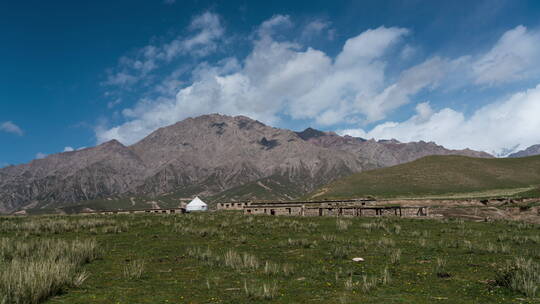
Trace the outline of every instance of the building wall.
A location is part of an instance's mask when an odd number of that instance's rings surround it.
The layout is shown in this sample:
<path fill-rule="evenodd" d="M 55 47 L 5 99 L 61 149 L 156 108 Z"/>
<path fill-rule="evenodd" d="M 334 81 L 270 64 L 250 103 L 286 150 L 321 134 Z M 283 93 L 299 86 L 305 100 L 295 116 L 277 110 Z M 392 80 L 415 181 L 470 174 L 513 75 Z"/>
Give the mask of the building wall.
<path fill-rule="evenodd" d="M 359 216 L 365 216 L 369 217 L 380 216 L 401 216 L 406 217 L 427 216 L 427 207 L 409 207 L 403 208 L 399 207 L 393 208 L 341 208 L 333 206 L 320 207 L 292 206 L 282 206 L 284 205 L 274 206 L 270 205 L 258 206 L 251 205 L 244 208 L 244 214 L 263 214 L 270 215 L 293 216 L 346 216 L 350 217 Z"/>
<path fill-rule="evenodd" d="M 174 208 L 172 209 L 156 209 L 134 210 L 116 210 L 104 211 L 86 212 L 83 214 L 104 214 L 108 215 L 121 214 L 175 214 L 180 214 L 184 213 L 184 209 Z"/>
<path fill-rule="evenodd" d="M 217 206 L 217 210 L 244 210 L 242 209 L 246 206 L 248 206 L 252 203 L 248 202 L 224 202 L 222 203 L 218 203 Z"/>

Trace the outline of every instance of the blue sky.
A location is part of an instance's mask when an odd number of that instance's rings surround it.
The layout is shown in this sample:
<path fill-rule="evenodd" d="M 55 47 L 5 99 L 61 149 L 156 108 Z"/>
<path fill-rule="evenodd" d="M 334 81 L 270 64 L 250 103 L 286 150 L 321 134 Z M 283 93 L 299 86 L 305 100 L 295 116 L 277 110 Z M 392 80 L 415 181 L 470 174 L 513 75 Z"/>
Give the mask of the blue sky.
<path fill-rule="evenodd" d="M 331 1 L 273 1 L 264 4 L 260 1 L 4 1 L 0 3 L 0 141 L 0 166 L 27 162 L 36 157 L 89 146 L 114 138 L 130 145 L 155 129 L 192 116 L 216 112 L 232 115 L 247 115 L 274 126 L 299 130 L 309 126 L 369 138 L 396 138 L 402 141 L 423 140 L 436 142 L 451 148 L 471 148 L 500 154 L 540 142 L 540 14 L 540 3 L 535 1 Z"/>

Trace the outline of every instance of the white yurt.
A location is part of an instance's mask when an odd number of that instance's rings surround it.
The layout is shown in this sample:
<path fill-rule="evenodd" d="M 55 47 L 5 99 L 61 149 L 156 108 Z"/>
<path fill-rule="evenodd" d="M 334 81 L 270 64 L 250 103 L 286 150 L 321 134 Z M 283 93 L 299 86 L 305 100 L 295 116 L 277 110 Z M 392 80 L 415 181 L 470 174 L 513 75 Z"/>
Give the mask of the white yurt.
<path fill-rule="evenodd" d="M 207 211 L 208 207 L 206 203 L 203 202 L 200 198 L 196 197 L 188 204 L 187 203 L 186 210 L 187 212 L 200 211 Z"/>

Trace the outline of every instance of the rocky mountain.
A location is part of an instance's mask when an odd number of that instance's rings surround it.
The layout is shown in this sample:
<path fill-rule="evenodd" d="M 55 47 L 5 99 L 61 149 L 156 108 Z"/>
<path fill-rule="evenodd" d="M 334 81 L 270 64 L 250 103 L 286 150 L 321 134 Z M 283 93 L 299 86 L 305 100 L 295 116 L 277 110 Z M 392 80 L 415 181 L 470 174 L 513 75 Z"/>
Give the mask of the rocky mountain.
<path fill-rule="evenodd" d="M 534 145 L 527 148 L 527 149 L 510 154 L 508 157 L 513 158 L 522 157 L 526 157 L 531 156 L 540 155 L 540 144 L 536 145 Z"/>
<path fill-rule="evenodd" d="M 268 198 L 289 199 L 306 193 L 337 178 L 368 169 L 390 166 L 434 154 L 456 154 L 483 157 L 491 157 L 487 154 L 469 150 L 448 150 L 433 143 L 400 143 L 396 141 L 376 141 L 337 135 L 331 132 L 323 132 L 309 128 L 302 132 L 298 132 L 270 127 L 244 116 L 233 117 L 214 114 L 187 119 L 170 126 L 158 129 L 136 144 L 127 147 L 115 140 L 83 150 L 56 154 L 21 165 L 0 169 L 0 212 L 10 212 L 23 208 L 46 208 L 113 196 L 143 195 L 147 196 L 174 195 L 181 197 L 196 195 L 213 196 L 222 199 Z"/>
<path fill-rule="evenodd" d="M 301 138 L 317 146 L 341 150 L 366 157 L 374 168 L 378 168 L 392 166 L 412 161 L 430 155 L 461 155 L 473 157 L 488 158 L 494 157 L 487 153 L 468 149 L 460 150 L 450 150 L 434 143 L 421 141 L 408 143 L 402 143 L 396 140 L 380 140 L 378 141 L 348 136 L 340 136 L 333 132 L 323 132 L 309 128 L 301 132 L 296 132 Z"/>

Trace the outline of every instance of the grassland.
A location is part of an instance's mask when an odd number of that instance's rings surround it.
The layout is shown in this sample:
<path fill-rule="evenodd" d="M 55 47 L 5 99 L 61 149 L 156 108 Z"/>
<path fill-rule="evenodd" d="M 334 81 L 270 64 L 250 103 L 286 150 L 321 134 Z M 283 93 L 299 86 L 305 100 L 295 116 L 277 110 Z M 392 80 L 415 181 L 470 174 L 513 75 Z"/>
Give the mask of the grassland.
<path fill-rule="evenodd" d="M 382 198 L 401 197 L 463 197 L 493 197 L 495 193 L 501 196 L 533 196 L 537 197 L 540 193 L 532 190 L 540 185 L 540 156 L 522 158 L 496 159 L 473 158 L 461 156 L 429 156 L 412 162 L 396 166 L 357 173 L 329 184 L 311 193 L 307 198 L 344 198 L 368 196 L 373 196 Z"/>
<path fill-rule="evenodd" d="M 75 269 L 59 287 L 49 293 L 47 303 L 435 303 L 539 303 L 540 226 L 518 222 L 498 222 L 482 223 L 451 220 L 380 218 L 289 217 L 245 216 L 232 212 L 216 212 L 203 214 L 173 215 L 63 216 L 6 217 L 0 219 L 0 237 L 18 241 L 19 247 L 37 242 L 92 242 L 95 249 L 81 251 L 101 253 L 75 262 Z M 39 256 L 20 249 L 19 258 L 36 259 L 40 256 L 50 256 L 42 251 Z M 3 271 L 11 255 L 3 254 Z M 362 257 L 365 262 L 352 262 L 354 257 Z M 77 255 L 69 249 L 63 256 Z M 5 293 L 5 285 L 0 284 L 0 292 Z M 39 302 L 21 301 L 17 303 L 35 303 Z"/>

